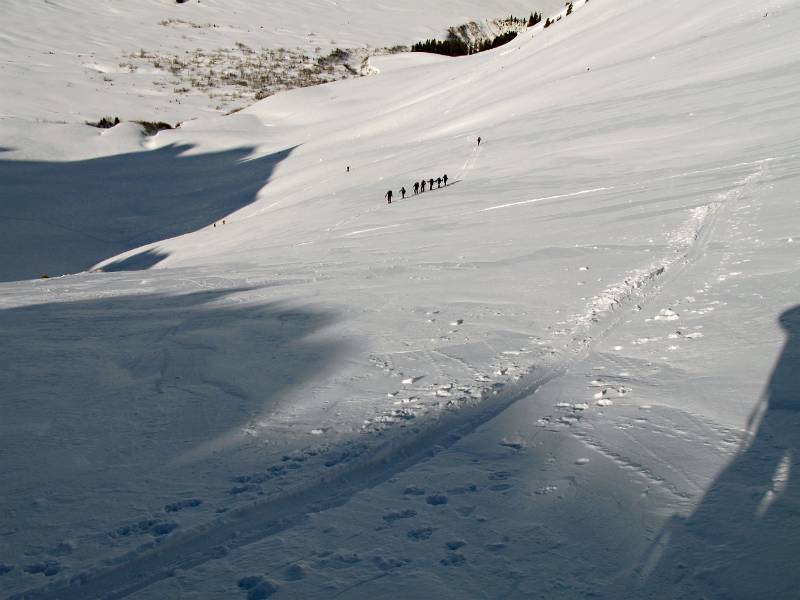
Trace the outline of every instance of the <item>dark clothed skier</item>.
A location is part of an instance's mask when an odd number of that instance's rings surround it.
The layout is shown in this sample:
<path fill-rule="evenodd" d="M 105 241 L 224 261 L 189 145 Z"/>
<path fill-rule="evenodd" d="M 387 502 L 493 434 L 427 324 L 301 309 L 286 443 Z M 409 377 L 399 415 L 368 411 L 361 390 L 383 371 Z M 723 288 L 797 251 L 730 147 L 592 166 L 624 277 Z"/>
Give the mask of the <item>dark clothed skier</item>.
<path fill-rule="evenodd" d="M 432 178 L 430 179 L 429 180 L 429 190 L 431 190 L 431 192 L 434 188 L 434 179 Z"/>
<path fill-rule="evenodd" d="M 481 141 L 481 137 L 478 137 L 477 140 L 477 145 L 480 146 Z"/>
<path fill-rule="evenodd" d="M 436 179 L 437 183 L 437 189 L 441 188 L 442 180 L 442 178 L 440 177 Z"/>
<path fill-rule="evenodd" d="M 388 204 L 391 204 L 392 202 L 392 198 L 393 194 L 392 190 L 389 190 L 385 195 L 386 199 L 387 197 Z"/>
<path fill-rule="evenodd" d="M 405 197 L 406 191 L 405 187 L 401 187 L 401 190 L 400 190 L 402 198 L 404 199 Z"/>
<path fill-rule="evenodd" d="M 415 195 L 418 194 L 419 190 L 419 182 L 415 182 L 413 188 L 413 192 Z"/>
<path fill-rule="evenodd" d="M 443 179 L 445 187 L 447 186 L 448 177 L 447 174 L 444 174 Z"/>
<path fill-rule="evenodd" d="M 421 192 L 424 193 L 425 191 L 426 184 L 425 180 L 422 180 L 421 185 Z"/>

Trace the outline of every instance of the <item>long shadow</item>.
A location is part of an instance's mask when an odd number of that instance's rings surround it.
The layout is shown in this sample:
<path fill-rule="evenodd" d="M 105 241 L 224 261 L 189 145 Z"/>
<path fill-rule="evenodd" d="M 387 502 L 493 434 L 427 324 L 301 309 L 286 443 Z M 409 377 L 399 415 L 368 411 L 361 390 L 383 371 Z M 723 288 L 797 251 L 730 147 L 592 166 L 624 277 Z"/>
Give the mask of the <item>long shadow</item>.
<path fill-rule="evenodd" d="M 149 269 L 162 261 L 169 256 L 167 253 L 153 249 L 148 249 L 134 255 L 108 263 L 102 267 L 102 271 L 107 272 L 134 271 Z"/>
<path fill-rule="evenodd" d="M 778 320 L 787 336 L 782 353 L 769 381 L 764 397 L 751 417 L 750 429 L 753 433 L 750 442 L 717 478 L 694 513 L 688 519 L 674 518 L 664 530 L 655 546 L 644 585 L 633 596 L 639 598 L 691 598 L 751 600 L 765 598 L 800 598 L 800 440 L 800 305 L 783 313 Z"/>
<path fill-rule="evenodd" d="M 259 190 L 270 178 L 276 166 L 291 154 L 292 148 L 254 159 L 247 159 L 254 149 L 247 147 L 212 153 L 186 155 L 191 145 L 171 145 L 159 149 L 70 162 L 0 160 L 0 277 L 0 281 L 30 279 L 46 274 L 51 276 L 82 271 L 109 257 L 149 243 L 184 234 L 206 226 L 253 202 Z M 148 261 L 138 261 L 146 269 Z"/>
<path fill-rule="evenodd" d="M 173 296 L 146 294 L 68 302 L 54 302 L 0 310 L 0 494 L 0 564 L 17 564 L 13 572 L 0 578 L 14 576 L 46 549 L 36 546 L 32 553 L 27 528 L 42 530 L 45 518 L 69 530 L 76 524 L 85 525 L 93 512 L 105 515 L 107 519 L 132 518 L 154 493 L 141 493 L 155 486 L 157 494 L 171 493 L 196 471 L 221 474 L 220 486 L 230 485 L 224 465 L 235 471 L 240 441 L 229 436 L 258 418 L 267 418 L 294 387 L 303 385 L 343 350 L 340 344 L 310 339 L 335 319 L 333 314 L 280 304 L 257 305 L 230 301 L 227 297 L 243 290 L 230 289 Z M 203 447 L 212 449 L 177 467 L 174 461 Z M 38 509 L 31 499 L 48 498 Z M 205 487 L 198 480 L 187 485 Z"/>
<path fill-rule="evenodd" d="M 31 445 L 30 432 L 51 431 L 105 460 L 134 455 L 137 462 L 159 464 L 175 458 L 179 453 L 240 427 L 255 415 L 269 413 L 289 389 L 324 367 L 337 348 L 306 339 L 331 323 L 335 315 L 276 304 L 256 305 L 225 302 L 227 297 L 247 290 L 227 289 L 172 296 L 149 294 L 38 304 L 0 310 L 0 440 L 1 469 L 8 466 L 17 446 Z M 59 444 L 45 441 L 36 454 L 19 456 L 35 479 L 47 472 L 58 478 L 68 475 L 70 459 L 60 454 Z M 171 445 L 175 454 L 165 455 L 156 445 L 138 445 L 143 438 L 150 438 L 157 429 L 159 438 L 184 441 Z M 117 426 L 120 436 L 106 436 L 107 428 Z M 157 423 L 148 422 L 155 414 Z"/>
<path fill-rule="evenodd" d="M 432 190 L 425 189 L 427 190 L 424 192 L 418 192 L 416 195 L 412 192 L 407 194 L 405 198 L 399 198 L 393 199 L 393 203 L 396 202 L 403 202 L 421 197 L 432 192 L 440 191 L 445 190 L 453 186 L 462 181 L 461 179 L 449 181 L 447 185 L 444 185 L 440 188 L 435 188 Z"/>

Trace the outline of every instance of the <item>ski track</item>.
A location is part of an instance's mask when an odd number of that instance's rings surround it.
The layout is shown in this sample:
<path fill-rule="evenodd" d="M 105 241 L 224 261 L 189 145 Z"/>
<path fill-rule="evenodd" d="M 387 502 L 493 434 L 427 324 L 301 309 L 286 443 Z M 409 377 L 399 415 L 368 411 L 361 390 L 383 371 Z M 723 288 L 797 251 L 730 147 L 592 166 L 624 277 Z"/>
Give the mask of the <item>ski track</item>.
<path fill-rule="evenodd" d="M 548 200 L 572 197 L 574 197 L 596 192 L 617 189 L 613 186 L 609 187 L 603 187 L 595 188 L 564 194 L 543 197 L 510 203 L 498 205 L 481 209 L 476 212 L 486 212 L 522 205 Z"/>
<path fill-rule="evenodd" d="M 394 228 L 404 225 L 403 223 L 397 223 L 399 224 L 394 224 L 386 226 L 383 226 L 354 231 L 346 234 L 341 237 L 349 237 L 361 234 L 382 230 Z"/>
<path fill-rule="evenodd" d="M 231 511 L 215 520 L 114 560 L 113 566 L 82 573 L 70 579 L 11 596 L 11 600 L 36 599 L 71 600 L 123 598 L 171 576 L 178 570 L 187 570 L 227 555 L 233 549 L 249 545 L 305 521 L 308 515 L 343 505 L 356 493 L 376 486 L 424 459 L 434 447 L 448 448 L 519 401 L 531 397 L 538 388 L 563 374 L 573 365 L 587 357 L 592 347 L 616 328 L 632 308 L 634 297 L 640 304 L 654 300 L 667 284 L 703 255 L 719 216 L 763 173 L 763 160 L 746 165 L 761 164 L 761 170 L 735 182 L 729 191 L 723 194 L 720 210 L 693 211 L 673 239 L 672 249 L 681 251 L 677 254 L 666 254 L 659 264 L 630 272 L 622 283 L 608 288 L 588 304 L 586 314 L 575 317 L 572 338 L 563 357 L 551 365 L 531 365 L 519 380 L 489 387 L 486 391 L 493 394 L 493 403 L 480 401 L 456 411 L 444 411 L 438 421 L 409 440 L 398 436 L 365 453 L 369 458 L 340 465 L 279 497 L 255 502 Z M 584 439 L 602 453 L 603 447 L 596 440 Z"/>
<path fill-rule="evenodd" d="M 733 169 L 757 166 L 762 167 L 766 164 L 774 161 L 791 160 L 797 155 L 786 155 L 788 156 L 771 157 L 705 169 L 688 171 L 667 176 L 643 180 L 624 186 L 612 186 L 592 188 L 568 193 L 541 197 L 515 202 L 486 207 L 477 211 L 473 214 L 481 213 L 550 200 L 574 197 L 605 191 L 620 190 L 630 190 L 643 189 L 652 184 L 671 180 L 699 175 L 722 172 Z"/>

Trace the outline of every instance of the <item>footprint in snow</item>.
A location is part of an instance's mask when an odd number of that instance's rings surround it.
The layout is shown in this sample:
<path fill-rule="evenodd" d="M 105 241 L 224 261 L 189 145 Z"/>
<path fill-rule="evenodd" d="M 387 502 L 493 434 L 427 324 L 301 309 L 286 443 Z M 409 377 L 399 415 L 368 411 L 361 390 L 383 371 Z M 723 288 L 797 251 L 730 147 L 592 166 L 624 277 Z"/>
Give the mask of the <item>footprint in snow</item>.
<path fill-rule="evenodd" d="M 416 511 L 408 509 L 406 510 L 398 511 L 386 514 L 382 517 L 384 521 L 390 524 L 402 519 L 408 519 L 417 516 Z"/>
<path fill-rule="evenodd" d="M 300 563 L 295 563 L 286 568 L 284 572 L 284 580 L 289 581 L 298 581 L 306 578 L 306 570 Z"/>
<path fill-rule="evenodd" d="M 239 588 L 247 591 L 247 600 L 264 600 L 275 594 L 278 590 L 276 586 L 269 581 L 260 576 L 249 576 L 239 580 L 238 585 Z"/>
<path fill-rule="evenodd" d="M 510 448 L 519 451 L 526 447 L 525 441 L 518 437 L 513 436 L 510 438 L 504 438 L 498 443 L 502 446 Z"/>
<path fill-rule="evenodd" d="M 430 505 L 434 506 L 438 506 L 447 504 L 449 500 L 447 496 L 440 494 L 435 494 L 427 497 L 426 502 Z"/>
<path fill-rule="evenodd" d="M 70 541 L 63 541 L 54 548 L 48 551 L 48 554 L 55 557 L 62 556 L 70 554 L 74 551 L 75 547 L 74 543 Z"/>
<path fill-rule="evenodd" d="M 453 495 L 461 495 L 469 493 L 474 493 L 478 491 L 477 485 L 473 484 L 467 484 L 467 485 L 449 489 L 447 491 L 448 494 Z"/>
<path fill-rule="evenodd" d="M 166 505 L 164 509 L 167 512 L 178 512 L 184 509 L 189 508 L 194 508 L 199 506 L 203 504 L 203 500 L 199 499 L 187 499 Z"/>
<path fill-rule="evenodd" d="M 251 589 L 263 581 L 263 576 L 247 576 L 240 579 L 237 584 L 240 589 L 247 590 Z"/>
<path fill-rule="evenodd" d="M 467 563 L 466 557 L 462 554 L 453 552 L 446 557 L 441 559 L 440 563 L 442 566 L 451 567 L 449 566 L 458 567 L 462 566 Z"/>
<path fill-rule="evenodd" d="M 426 527 L 428 528 L 423 528 L 411 530 L 407 531 L 407 536 L 410 540 L 415 541 L 423 541 L 427 540 L 431 538 L 434 532 L 434 528 Z"/>
<path fill-rule="evenodd" d="M 377 556 L 372 559 L 373 564 L 379 569 L 384 572 L 393 570 L 402 567 L 411 562 L 410 560 L 406 559 L 386 558 L 382 556 Z"/>
<path fill-rule="evenodd" d="M 512 488 L 513 488 L 513 484 L 497 484 L 492 486 L 491 487 L 490 485 L 489 490 L 495 492 L 502 492 L 507 491 Z"/>
<path fill-rule="evenodd" d="M 42 574 L 46 577 L 50 577 L 58 574 L 61 567 L 57 561 L 45 561 L 47 562 L 36 563 L 29 565 L 24 568 L 24 571 L 30 574 Z"/>

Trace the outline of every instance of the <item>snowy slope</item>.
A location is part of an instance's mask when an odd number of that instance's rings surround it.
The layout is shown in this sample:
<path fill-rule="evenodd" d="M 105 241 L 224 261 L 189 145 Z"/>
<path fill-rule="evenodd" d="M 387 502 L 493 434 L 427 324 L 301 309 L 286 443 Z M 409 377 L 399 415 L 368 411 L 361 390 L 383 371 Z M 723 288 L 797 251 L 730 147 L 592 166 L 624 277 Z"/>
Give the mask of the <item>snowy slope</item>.
<path fill-rule="evenodd" d="M 0 583 L 9 593 L 48 598 L 267 597 L 365 597 L 728 598 L 789 597 L 797 587 L 796 484 L 798 317 L 798 125 L 797 6 L 786 0 L 716 4 L 590 1 L 546 31 L 533 31 L 496 51 L 462 59 L 390 65 L 377 76 L 280 94 L 232 116 L 198 120 L 146 140 L 125 127 L 91 136 L 46 125 L 14 134 L 27 159 L 0 161 L 17 201 L 53 195 L 66 201 L 47 226 L 79 228 L 90 241 L 80 245 L 104 272 L 0 284 L 3 421 L 2 476 L 9 484 L 0 515 Z M 136 215 L 119 210 L 119 234 L 81 227 L 100 222 L 74 207 L 86 197 L 89 211 L 107 199 L 141 197 L 145 216 L 164 206 L 163 217 L 144 232 Z M 446 172 L 451 185 L 386 206 L 383 192 Z M 17 235 L 4 222 L 22 262 L 52 238 Z M 129 250 L 112 258 L 114 243 Z"/>
<path fill-rule="evenodd" d="M 444 0 L 433 3 L 414 0 L 392 3 L 357 0 L 303 0 L 287 2 L 232 0 L 208 0 L 178 4 L 172 0 L 111 0 L 99 3 L 89 0 L 5 0 L 0 41 L 0 74 L 5 90 L 0 99 L 0 117 L 64 123 L 95 121 L 109 114 L 123 119 L 177 122 L 242 107 L 242 102 L 224 102 L 218 92 L 216 100 L 190 86 L 191 92 L 175 93 L 189 84 L 185 78 L 175 76 L 170 69 L 171 56 L 190 62 L 196 57 L 225 59 L 219 48 L 236 54 L 238 44 L 257 51 L 268 49 L 299 50 L 313 56 L 324 56 L 334 48 L 387 47 L 412 44 L 423 39 L 445 36 L 448 27 L 473 20 L 501 17 L 513 13 L 521 18 L 535 9 L 549 15 L 564 6 L 559 0 L 539 0 L 534 4 L 521 0 Z M 151 55 L 160 61 L 138 59 L 140 53 Z"/>

